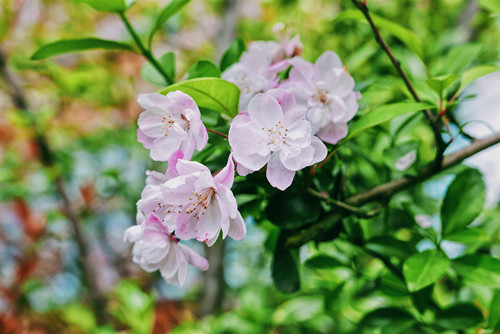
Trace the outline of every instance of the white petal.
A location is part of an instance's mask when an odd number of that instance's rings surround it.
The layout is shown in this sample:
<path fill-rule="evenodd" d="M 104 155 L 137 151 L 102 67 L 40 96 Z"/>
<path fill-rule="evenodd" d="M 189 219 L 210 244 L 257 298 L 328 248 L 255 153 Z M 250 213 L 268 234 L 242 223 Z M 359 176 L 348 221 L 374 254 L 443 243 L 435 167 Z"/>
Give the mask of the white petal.
<path fill-rule="evenodd" d="M 284 167 L 279 158 L 279 153 L 277 152 L 270 156 L 271 157 L 268 163 L 267 167 L 266 176 L 271 185 L 281 190 L 284 190 L 290 186 L 294 178 L 295 172 L 289 170 Z"/>
<path fill-rule="evenodd" d="M 244 221 L 239 212 L 237 210 L 237 214 L 235 218 L 231 218 L 230 221 L 230 225 L 228 233 L 229 237 L 230 237 L 235 240 L 243 240 L 246 235 L 246 226 Z"/>
<path fill-rule="evenodd" d="M 280 121 L 283 121 L 283 112 L 281 107 L 277 101 L 270 94 L 261 93 L 253 97 L 248 106 L 248 111 L 251 121 L 256 123 L 260 126 L 264 127 L 266 130 L 270 129 L 274 126 Z"/>

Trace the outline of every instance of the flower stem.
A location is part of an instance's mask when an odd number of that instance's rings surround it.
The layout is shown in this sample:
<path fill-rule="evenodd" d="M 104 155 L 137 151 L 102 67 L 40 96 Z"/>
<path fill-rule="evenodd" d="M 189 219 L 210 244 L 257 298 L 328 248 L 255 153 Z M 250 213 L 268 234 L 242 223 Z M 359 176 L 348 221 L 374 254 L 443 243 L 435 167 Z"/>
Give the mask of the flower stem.
<path fill-rule="evenodd" d="M 228 136 L 222 133 L 212 129 L 208 128 L 206 128 L 208 132 L 210 132 L 218 135 L 226 139 L 228 138 Z"/>
<path fill-rule="evenodd" d="M 348 204 L 341 201 L 336 200 L 330 197 L 326 193 L 322 193 L 308 187 L 307 191 L 312 195 L 319 198 L 324 200 L 328 203 L 343 209 L 359 217 L 364 218 L 371 218 L 375 216 L 380 212 L 378 210 L 365 211 Z"/>
<path fill-rule="evenodd" d="M 401 66 L 400 62 L 396 59 L 390 48 L 381 35 L 378 29 L 375 25 L 367 7 L 366 2 L 360 2 L 357 0 L 351 0 L 354 4 L 363 14 L 371 27 L 377 41 L 387 55 L 398 72 L 415 101 L 421 102 L 421 100 L 412 84 L 411 83 L 407 75 Z M 436 145 L 437 152 L 435 162 L 435 166 L 438 170 L 442 168 L 443 153 L 448 145 L 443 140 L 441 136 L 441 121 L 439 117 L 435 118 L 430 110 L 423 110 L 423 112 L 429 121 L 433 131 Z"/>
<path fill-rule="evenodd" d="M 118 13 L 125 26 L 130 35 L 139 49 L 140 49 L 141 53 L 151 64 L 163 77 L 168 85 L 173 84 L 174 80 L 169 75 L 161 66 L 153 55 L 150 50 L 146 49 L 140 38 L 128 19 L 124 13 Z"/>

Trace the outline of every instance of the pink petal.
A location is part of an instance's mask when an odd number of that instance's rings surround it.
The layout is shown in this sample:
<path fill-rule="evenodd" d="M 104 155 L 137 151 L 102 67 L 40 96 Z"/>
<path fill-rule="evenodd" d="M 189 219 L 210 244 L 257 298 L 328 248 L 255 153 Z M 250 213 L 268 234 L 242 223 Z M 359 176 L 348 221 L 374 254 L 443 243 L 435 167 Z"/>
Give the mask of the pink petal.
<path fill-rule="evenodd" d="M 312 164 L 314 164 L 324 160 L 326 157 L 328 153 L 328 151 L 325 145 L 320 139 L 315 136 L 314 136 L 311 141 L 311 145 L 314 149 L 315 150 L 313 159 Z"/>
<path fill-rule="evenodd" d="M 124 236 L 124 241 L 133 243 L 138 241 L 142 239 L 143 230 L 142 226 L 139 225 L 135 225 L 130 227 L 125 231 Z"/>
<path fill-rule="evenodd" d="M 267 94 L 269 94 L 275 98 L 276 100 L 280 105 L 285 115 L 291 109 L 295 107 L 296 103 L 294 96 L 290 91 L 280 88 L 276 88 L 278 89 L 273 89 L 268 91 Z"/>
<path fill-rule="evenodd" d="M 239 212 L 237 212 L 237 214 L 235 218 L 231 218 L 230 221 L 230 225 L 228 233 L 229 237 L 230 237 L 235 240 L 243 240 L 246 235 L 246 226 L 244 221 Z"/>
<path fill-rule="evenodd" d="M 184 155 L 184 154 L 181 150 L 177 150 L 171 154 L 168 160 L 168 167 L 166 172 L 165 175 L 168 175 L 169 179 L 170 178 L 180 175 L 179 174 L 177 170 L 177 163 L 179 159 L 183 159 Z"/>
<path fill-rule="evenodd" d="M 266 176 L 271 185 L 281 190 L 284 190 L 290 186 L 294 178 L 295 172 L 289 170 L 284 167 L 279 158 L 279 153 L 277 152 L 272 154 L 267 166 Z"/>
<path fill-rule="evenodd" d="M 334 67 L 338 68 L 342 68 L 342 63 L 339 56 L 334 52 L 332 51 L 325 51 L 317 60 L 315 64 L 319 70 L 324 76 L 327 72 L 327 71 Z"/>
<path fill-rule="evenodd" d="M 151 149 L 152 146 L 155 138 L 150 137 L 146 135 L 142 132 L 140 128 L 138 128 L 137 131 L 137 138 L 138 142 L 142 143 L 145 148 L 150 149 Z"/>
<path fill-rule="evenodd" d="M 235 168 L 233 160 L 232 154 L 230 154 L 226 165 L 214 178 L 214 182 L 217 187 L 220 183 L 228 188 L 231 188 L 233 184 L 234 180 L 234 170 Z"/>
<path fill-rule="evenodd" d="M 283 112 L 279 104 L 270 94 L 261 93 L 254 96 L 248 106 L 248 110 L 251 120 L 266 129 L 270 129 L 278 123 L 278 122 L 283 120 Z"/>
<path fill-rule="evenodd" d="M 151 159 L 158 161 L 167 161 L 172 153 L 178 149 L 179 149 L 181 142 L 177 138 L 173 137 L 169 137 L 161 136 L 163 137 L 156 138 L 153 143 L 150 153 Z"/>
<path fill-rule="evenodd" d="M 198 269 L 204 271 L 208 269 L 209 265 L 208 261 L 193 250 L 185 245 L 181 244 L 177 245 L 182 248 L 186 256 L 187 262 L 189 263 Z"/>
<path fill-rule="evenodd" d="M 337 142 L 347 136 L 348 132 L 348 128 L 347 124 L 343 123 L 336 124 L 334 123 L 330 123 L 330 124 L 320 130 L 317 134 L 318 137 L 322 140 L 328 143 L 333 144 L 337 144 Z"/>
<path fill-rule="evenodd" d="M 199 172 L 211 174 L 209 169 L 205 166 L 202 164 L 198 162 L 185 160 L 178 160 L 177 165 L 177 169 L 179 173 L 179 175 L 184 175 L 196 173 L 201 173 Z"/>

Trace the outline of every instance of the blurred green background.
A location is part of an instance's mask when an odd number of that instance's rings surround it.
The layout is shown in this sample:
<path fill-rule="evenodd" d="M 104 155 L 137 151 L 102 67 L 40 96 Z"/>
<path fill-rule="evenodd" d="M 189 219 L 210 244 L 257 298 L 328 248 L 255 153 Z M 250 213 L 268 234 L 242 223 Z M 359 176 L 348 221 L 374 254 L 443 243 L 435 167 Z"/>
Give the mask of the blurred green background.
<path fill-rule="evenodd" d="M 403 307 L 408 304 L 397 280 L 385 272 L 381 262 L 350 244 L 341 241 L 307 245 L 301 249 L 301 260 L 319 252 L 330 254 L 350 267 L 309 263 L 302 270 L 302 291 L 292 294 L 282 294 L 272 285 L 270 265 L 272 244 L 277 230 L 260 212 L 263 197 L 238 197 L 240 204 L 254 202 L 241 208 L 249 233 L 243 242 L 228 241 L 211 257 L 222 264 L 223 271 L 203 273 L 191 269 L 186 287 L 168 286 L 157 273 L 148 274 L 131 262 L 131 245 L 122 242 L 125 229 L 135 223 L 136 203 L 143 187 L 146 169 L 163 170 L 166 164 L 152 162 L 148 153 L 136 139 L 136 120 L 141 111 L 136 101 L 137 94 L 158 90 L 139 75 L 145 61 L 140 55 L 115 51 L 95 51 L 69 54 L 43 61 L 31 61 L 30 57 L 41 45 L 63 38 L 96 37 L 126 41 L 130 39 L 118 16 L 95 11 L 85 4 L 69 0 L 0 0 L 0 51 L 5 63 L 2 68 L 15 82 L 0 81 L 0 333 L 165 333 L 171 330 L 177 333 L 358 333 L 358 323 L 369 310 L 395 303 Z M 383 104 L 403 100 L 407 95 L 388 58 L 379 48 L 367 23 L 349 16 L 355 9 L 349 0 L 192 0 L 183 10 L 162 26 L 153 43 L 155 55 L 174 50 L 177 60 L 177 80 L 182 79 L 189 67 L 201 58 L 217 60 L 237 35 L 245 41 L 276 39 L 272 27 L 280 21 L 301 37 L 304 47 L 303 58 L 313 61 L 326 50 L 335 50 L 348 67 L 362 93 L 361 114 Z M 476 0 L 367 0 L 373 13 L 412 31 L 419 41 L 406 40 L 386 22 L 382 33 L 417 86 L 421 88 L 429 73 L 437 74 L 452 47 L 466 45 L 464 52 L 477 52 L 474 64 L 498 64 L 500 48 L 500 17 L 479 6 Z M 366 189 L 398 175 L 373 167 L 384 163 L 384 150 L 388 140 L 382 131 L 364 134 L 344 148 L 345 167 L 354 185 Z M 414 203 L 418 214 L 432 214 L 436 212 L 449 179 L 441 178 L 401 196 Z M 458 297 L 472 301 L 486 313 L 492 297 L 490 290 L 475 286 L 453 291 L 454 281 L 447 281 L 435 287 L 435 298 L 443 303 Z M 156 15 L 169 1 L 139 0 L 127 13 L 140 35 L 146 35 Z M 88 252 L 88 264 L 96 275 L 88 281 L 72 223 L 60 211 L 67 204 L 62 200 L 57 180 L 63 180 L 68 200 L 76 213 Z M 484 234 L 480 240 L 500 255 L 498 200 L 494 200 L 483 216 Z M 416 124 L 400 141 L 410 138 L 419 142 L 419 164 L 432 160 L 432 134 L 426 126 Z M 37 144 L 38 138 L 34 133 L 43 134 L 50 145 L 56 163 L 43 165 L 44 153 Z M 402 210 L 384 213 L 379 219 L 401 222 L 410 219 Z M 20 110 L 12 96 L 24 96 L 33 117 Z M 101 302 L 95 306 L 89 286 L 94 286 Z M 100 307 L 105 319 L 97 318 L 94 311 Z M 204 252 L 203 246 L 193 243 L 197 251 Z M 398 231 L 401 239 L 410 232 Z"/>

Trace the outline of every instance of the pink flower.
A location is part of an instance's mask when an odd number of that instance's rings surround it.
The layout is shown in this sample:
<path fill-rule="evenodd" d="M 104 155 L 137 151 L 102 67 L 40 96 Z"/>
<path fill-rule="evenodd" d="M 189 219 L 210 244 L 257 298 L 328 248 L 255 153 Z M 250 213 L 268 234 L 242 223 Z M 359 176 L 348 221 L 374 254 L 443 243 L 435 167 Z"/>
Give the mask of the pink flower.
<path fill-rule="evenodd" d="M 242 176 L 252 171 L 257 171 L 267 164 L 266 176 L 271 185 L 281 190 L 288 188 L 292 182 L 296 171 L 323 160 L 326 156 L 327 150 L 324 144 L 316 137 L 312 135 L 311 124 L 305 119 L 306 108 L 296 104 L 294 97 L 291 93 L 281 89 L 275 89 L 257 95 L 250 101 L 247 112 L 241 113 L 233 119 L 229 132 L 229 141 L 235 160 L 238 164 L 238 171 Z"/>
<path fill-rule="evenodd" d="M 139 95 L 138 102 L 145 110 L 139 117 L 138 122 L 139 127 L 137 131 L 138 141 L 142 143 L 144 147 L 150 149 L 150 155 L 153 160 L 166 161 L 173 152 L 180 149 L 183 153 L 186 159 L 190 159 L 195 149 L 199 151 L 205 147 L 208 139 L 208 135 L 206 129 L 201 120 L 200 112 L 194 100 L 188 95 L 180 91 L 169 92 L 166 96 L 157 93 L 143 94 Z"/>
<path fill-rule="evenodd" d="M 124 240 L 129 242 L 134 243 L 133 251 L 133 261 L 138 264 L 145 270 L 149 272 L 160 270 L 160 273 L 167 283 L 172 284 L 176 282 L 182 287 L 187 278 L 188 272 L 188 263 L 201 270 L 207 270 L 209 265 L 206 259 L 202 257 L 188 247 L 179 243 L 177 238 L 170 233 L 168 231 L 156 215 L 151 214 L 144 223 L 130 227 L 125 231 Z"/>
<path fill-rule="evenodd" d="M 197 162 L 178 159 L 176 167 L 179 175 L 160 185 L 161 193 L 155 212 L 161 211 L 164 223 L 170 231 L 175 231 L 177 237 L 184 240 L 195 238 L 200 241 L 205 241 L 209 247 L 214 244 L 222 230 L 223 239 L 228 235 L 235 240 L 242 240 L 246 233 L 246 226 L 238 210 L 236 200 L 230 189 L 234 180 L 234 164 L 230 155 L 227 165 L 213 177 L 207 167 Z"/>
<path fill-rule="evenodd" d="M 289 79 L 283 82 L 280 87 L 290 90 L 294 95 L 298 104 L 307 108 L 307 119 L 311 122 L 313 133 L 326 142 L 334 144 L 347 135 L 348 131 L 347 122 L 352 119 L 358 110 L 357 100 L 360 94 L 354 91 L 354 81 L 342 64 L 338 55 L 331 51 L 325 51 L 317 60 L 315 64 L 310 63 L 298 57 L 289 60 L 292 67 L 289 74 Z"/>
<path fill-rule="evenodd" d="M 176 167 L 178 160 L 183 158 L 183 154 L 181 150 L 177 150 L 169 157 L 167 170 L 164 174 L 154 171 L 147 171 L 146 185 L 141 194 L 141 198 L 137 203 L 138 216 L 137 223 L 140 224 L 140 220 L 143 220 L 152 213 L 154 213 L 163 220 L 165 210 L 158 209 L 159 203 L 161 200 L 161 189 L 160 185 L 172 178 L 179 176 Z"/>
<path fill-rule="evenodd" d="M 256 41 L 249 44 L 247 51 L 242 54 L 239 62 L 232 65 L 222 73 L 222 78 L 233 83 L 240 88 L 240 94 L 239 111 L 247 110 L 246 109 L 251 98 L 260 92 L 265 92 L 270 89 L 278 87 L 279 81 L 278 73 L 286 69 L 289 65 L 286 58 L 291 49 L 294 48 L 299 41 L 287 41 L 286 46 L 274 41 Z"/>

